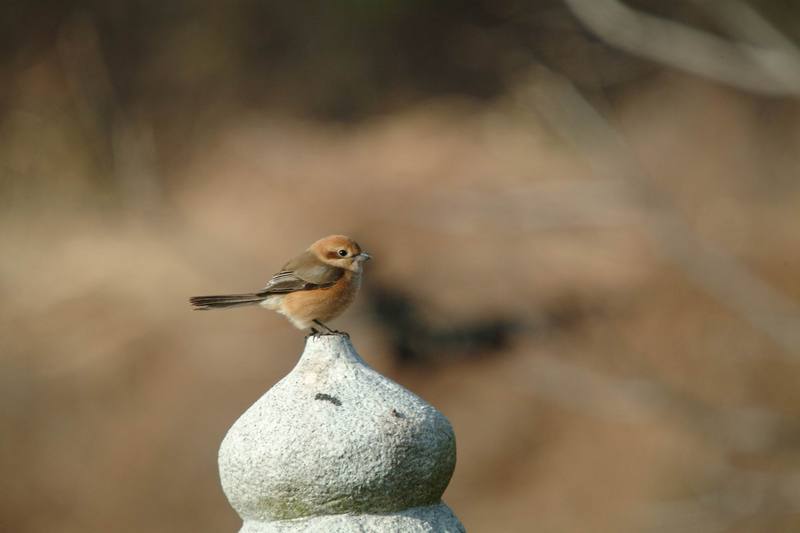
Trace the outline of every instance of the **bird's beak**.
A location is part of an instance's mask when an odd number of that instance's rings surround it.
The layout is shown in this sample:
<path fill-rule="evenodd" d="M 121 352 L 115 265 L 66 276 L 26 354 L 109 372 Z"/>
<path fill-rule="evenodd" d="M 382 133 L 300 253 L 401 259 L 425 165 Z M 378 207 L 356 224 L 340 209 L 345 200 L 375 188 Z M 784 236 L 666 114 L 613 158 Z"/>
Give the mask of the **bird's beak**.
<path fill-rule="evenodd" d="M 371 259 L 371 255 L 365 252 L 361 252 L 355 257 L 358 259 L 363 262 L 369 261 Z"/>

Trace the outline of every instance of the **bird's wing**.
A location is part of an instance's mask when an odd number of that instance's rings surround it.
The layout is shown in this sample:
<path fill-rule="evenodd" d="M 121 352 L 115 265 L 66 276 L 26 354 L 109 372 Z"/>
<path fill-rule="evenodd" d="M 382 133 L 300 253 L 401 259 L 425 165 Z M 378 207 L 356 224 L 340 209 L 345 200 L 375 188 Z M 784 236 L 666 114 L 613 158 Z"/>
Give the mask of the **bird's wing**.
<path fill-rule="evenodd" d="M 305 252 L 285 265 L 280 271 L 272 277 L 263 290 L 258 294 L 276 294 L 328 287 L 332 286 L 344 273 L 343 269 L 325 264 L 310 252 Z"/>

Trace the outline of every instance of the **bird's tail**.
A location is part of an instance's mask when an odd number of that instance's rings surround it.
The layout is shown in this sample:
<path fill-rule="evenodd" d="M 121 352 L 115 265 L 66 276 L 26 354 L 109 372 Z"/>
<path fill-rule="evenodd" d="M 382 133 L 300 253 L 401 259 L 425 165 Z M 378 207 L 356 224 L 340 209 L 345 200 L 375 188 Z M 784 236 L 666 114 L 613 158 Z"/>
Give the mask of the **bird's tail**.
<path fill-rule="evenodd" d="M 204 310 L 235 307 L 258 304 L 265 300 L 267 295 L 254 293 L 244 293 L 246 294 L 223 295 L 199 296 L 191 297 L 190 302 L 196 310 Z"/>

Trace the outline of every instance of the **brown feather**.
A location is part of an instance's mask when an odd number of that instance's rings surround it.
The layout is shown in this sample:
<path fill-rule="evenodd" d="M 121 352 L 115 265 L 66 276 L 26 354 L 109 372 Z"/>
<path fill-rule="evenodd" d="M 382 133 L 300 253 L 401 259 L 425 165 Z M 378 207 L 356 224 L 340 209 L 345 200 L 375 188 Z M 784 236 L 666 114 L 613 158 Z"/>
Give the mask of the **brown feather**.
<path fill-rule="evenodd" d="M 259 294 L 269 294 L 286 293 L 301 290 L 307 290 L 331 286 L 343 275 L 344 269 L 329 265 L 318 259 L 313 253 L 307 251 L 285 264 L 281 271 L 274 275 L 263 290 Z"/>
<path fill-rule="evenodd" d="M 346 270 L 344 275 L 330 287 L 312 290 L 295 292 L 283 296 L 279 306 L 279 311 L 286 316 L 299 328 L 304 329 L 312 326 L 314 320 L 326 322 L 340 315 L 353 301 L 360 286 L 361 275 Z"/>

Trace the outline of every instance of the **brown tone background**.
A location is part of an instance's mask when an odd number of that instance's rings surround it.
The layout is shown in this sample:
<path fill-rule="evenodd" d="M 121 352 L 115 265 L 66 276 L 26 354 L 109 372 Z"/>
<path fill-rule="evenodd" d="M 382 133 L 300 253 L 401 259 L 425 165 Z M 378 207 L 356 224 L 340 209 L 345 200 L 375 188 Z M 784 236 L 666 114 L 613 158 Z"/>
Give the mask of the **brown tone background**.
<path fill-rule="evenodd" d="M 218 487 L 215 451 L 234 419 L 295 364 L 304 336 L 279 316 L 252 308 L 195 314 L 186 303 L 189 295 L 258 289 L 284 261 L 324 234 L 347 233 L 373 254 L 359 302 L 333 325 L 348 331 L 366 361 L 439 407 L 455 425 L 459 463 L 445 498 L 471 532 L 755 532 L 800 530 L 800 180 L 800 93 L 788 66 L 771 71 L 736 43 L 762 46 L 796 61 L 797 8 L 791 1 L 751 2 L 759 18 L 736 17 L 738 3 L 638 2 L 628 4 L 663 21 L 718 37 L 737 51 L 695 68 L 703 49 L 684 49 L 682 37 L 613 17 L 604 36 L 562 2 L 365 1 L 288 3 L 241 0 L 230 2 L 5 2 L 0 9 L 0 462 L 0 530 L 19 533 L 236 531 L 239 521 Z M 619 37 L 641 39 L 642 54 L 613 41 Z M 712 67 L 731 63 L 732 79 L 719 80 Z M 596 1 L 600 15 L 615 13 L 615 1 Z M 667 52 L 667 59 L 647 55 L 649 45 Z"/>

